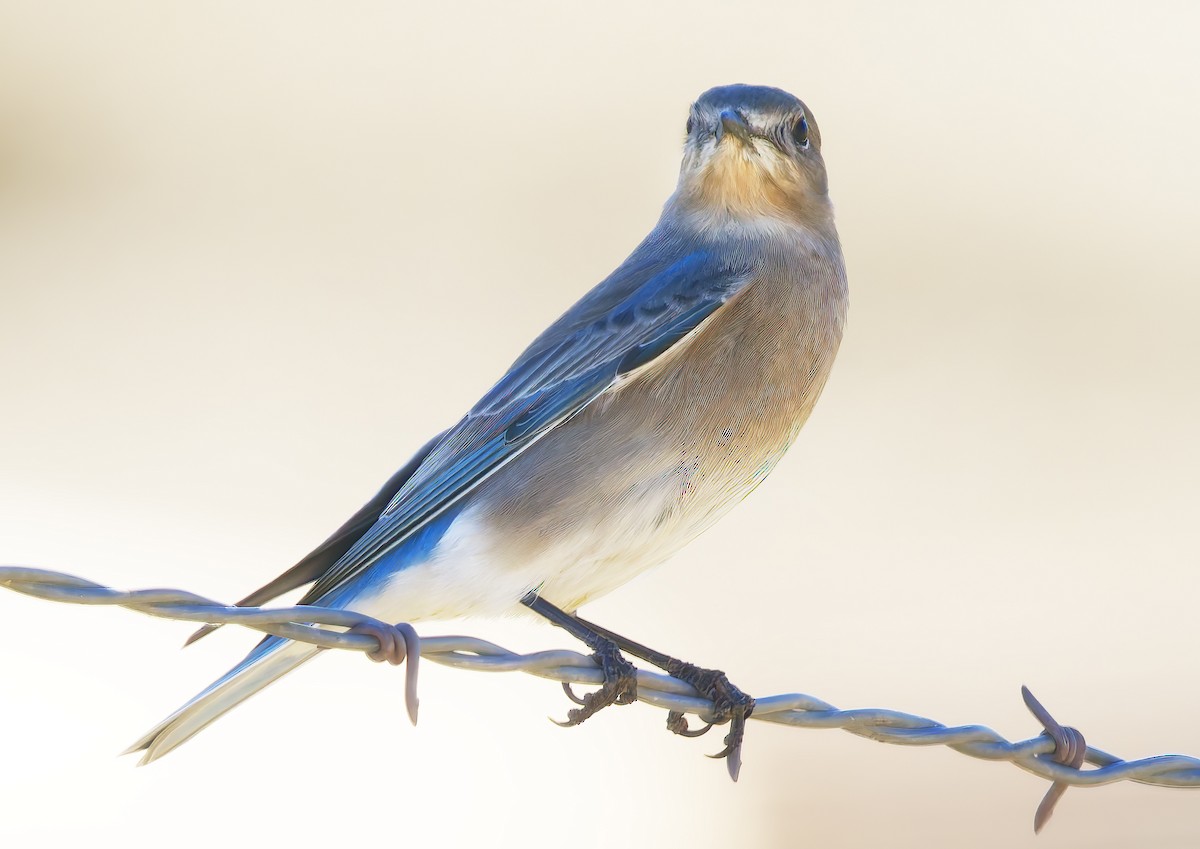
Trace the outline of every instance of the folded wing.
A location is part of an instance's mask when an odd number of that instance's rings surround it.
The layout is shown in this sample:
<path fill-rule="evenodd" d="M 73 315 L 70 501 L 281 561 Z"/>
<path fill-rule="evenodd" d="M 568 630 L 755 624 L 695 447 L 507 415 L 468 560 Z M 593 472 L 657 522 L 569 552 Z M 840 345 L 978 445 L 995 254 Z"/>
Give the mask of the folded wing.
<path fill-rule="evenodd" d="M 548 329 L 523 354 L 462 421 L 439 438 L 419 466 L 408 476 L 377 519 L 316 582 L 301 603 L 313 603 L 346 583 L 555 428 L 609 390 L 622 377 L 639 368 L 648 366 L 693 332 L 747 283 L 751 270 L 706 251 L 688 252 L 672 261 L 661 259 L 662 251 L 639 251 Z"/>

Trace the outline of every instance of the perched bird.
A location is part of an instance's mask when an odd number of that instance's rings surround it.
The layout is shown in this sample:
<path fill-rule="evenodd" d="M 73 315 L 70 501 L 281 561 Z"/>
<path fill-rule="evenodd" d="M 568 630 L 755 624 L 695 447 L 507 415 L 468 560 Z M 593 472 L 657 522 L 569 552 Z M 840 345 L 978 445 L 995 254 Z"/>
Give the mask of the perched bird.
<path fill-rule="evenodd" d="M 577 618 L 575 610 L 665 559 L 717 520 L 768 476 L 810 414 L 834 363 L 847 311 L 847 286 L 816 122 L 801 100 L 777 88 L 733 84 L 706 91 L 691 108 L 679 181 L 654 229 L 621 265 L 540 335 L 459 423 L 433 439 L 334 535 L 294 567 L 240 603 L 257 605 L 298 586 L 313 584 L 300 603 L 351 609 L 390 623 L 507 612 L 524 604 L 587 642 L 604 670 L 606 683 L 570 713 L 573 725 L 606 705 L 635 699 L 633 672 L 621 649 L 661 666 L 713 698 L 717 721 L 733 721 L 724 753 L 736 779 L 742 729 L 754 703 L 719 672 L 685 664 Z M 240 702 L 320 652 L 315 646 L 268 636 L 240 663 L 130 747 L 149 762 L 166 754 Z M 384 652 L 403 637 L 376 632 Z M 691 734 L 681 716 L 671 716 L 671 730 Z"/>

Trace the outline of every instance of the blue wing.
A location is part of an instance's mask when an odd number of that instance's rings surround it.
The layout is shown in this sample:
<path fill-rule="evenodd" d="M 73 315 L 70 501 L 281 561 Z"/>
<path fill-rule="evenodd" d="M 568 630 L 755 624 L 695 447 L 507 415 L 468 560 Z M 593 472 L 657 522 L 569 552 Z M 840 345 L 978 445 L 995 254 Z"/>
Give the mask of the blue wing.
<path fill-rule="evenodd" d="M 442 437 L 392 499 L 375 524 L 316 582 L 301 603 L 313 603 L 331 590 L 344 585 L 558 425 L 570 418 L 612 387 L 619 378 L 659 357 L 690 333 L 739 291 L 751 277 L 750 268 L 707 251 L 667 254 L 647 243 L 534 341 L 496 385 L 475 406 L 462 421 Z"/>

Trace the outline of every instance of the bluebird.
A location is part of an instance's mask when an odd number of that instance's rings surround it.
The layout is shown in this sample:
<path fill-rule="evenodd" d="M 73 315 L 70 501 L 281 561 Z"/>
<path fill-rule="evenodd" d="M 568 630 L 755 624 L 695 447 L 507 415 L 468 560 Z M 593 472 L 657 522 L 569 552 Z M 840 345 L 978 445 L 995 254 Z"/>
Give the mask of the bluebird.
<path fill-rule="evenodd" d="M 239 603 L 254 606 L 310 583 L 301 603 L 352 610 L 389 622 L 500 614 L 525 607 L 567 630 L 591 648 L 605 678 L 599 689 L 580 699 L 564 724 L 577 724 L 604 707 L 636 699 L 636 673 L 623 651 L 663 668 L 713 700 L 712 718 L 731 727 L 722 753 L 736 780 L 744 726 L 755 704 L 720 672 L 679 661 L 580 618 L 576 610 L 664 560 L 715 522 L 766 478 L 806 422 L 829 375 L 841 339 L 848 303 L 844 265 L 828 192 L 818 126 L 803 101 L 777 88 L 731 84 L 704 92 L 690 109 L 679 181 L 655 227 L 620 266 L 545 330 L 459 423 L 430 440 L 373 498 L 309 556 Z M 240 663 L 131 746 L 147 763 L 169 752 L 254 693 L 314 657 L 320 648 L 270 635 Z M 393 661 L 403 654 L 405 634 L 365 626 Z M 677 733 L 696 735 L 681 715 L 671 714 L 667 726 Z"/>

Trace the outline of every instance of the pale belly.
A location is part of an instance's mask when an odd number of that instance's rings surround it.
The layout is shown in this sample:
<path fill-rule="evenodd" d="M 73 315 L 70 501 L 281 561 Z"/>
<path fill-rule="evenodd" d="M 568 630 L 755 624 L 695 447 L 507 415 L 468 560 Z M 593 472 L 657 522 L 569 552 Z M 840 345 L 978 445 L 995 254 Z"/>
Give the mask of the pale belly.
<path fill-rule="evenodd" d="M 704 473 L 692 463 L 681 463 L 648 476 L 613 499 L 598 491 L 583 505 L 576 499 L 567 499 L 554 510 L 527 515 L 527 521 L 517 529 L 510 521 L 497 521 L 493 503 L 482 498 L 458 516 L 427 560 L 398 571 L 378 592 L 354 602 L 354 608 L 387 621 L 413 621 L 514 613 L 524 609 L 517 602 L 531 590 L 569 612 L 613 590 L 665 560 L 725 514 L 760 482 L 778 457 L 756 464 L 757 473 L 741 474 L 743 464 L 718 464 L 718 471 Z"/>

